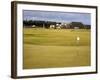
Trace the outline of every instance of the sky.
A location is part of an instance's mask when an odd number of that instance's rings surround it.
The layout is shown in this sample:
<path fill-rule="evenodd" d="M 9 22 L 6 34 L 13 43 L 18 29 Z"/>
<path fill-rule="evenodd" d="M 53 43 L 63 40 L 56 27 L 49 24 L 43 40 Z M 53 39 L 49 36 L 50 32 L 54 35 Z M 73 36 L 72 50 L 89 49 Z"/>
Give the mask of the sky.
<path fill-rule="evenodd" d="M 50 11 L 43 11 L 29 10 L 24 10 L 23 13 L 23 19 L 26 20 L 36 20 L 49 21 L 62 22 L 67 22 L 65 23 L 74 22 L 82 22 L 84 24 L 91 25 L 91 14 L 89 13 L 82 13 L 68 12 L 64 12 Z"/>

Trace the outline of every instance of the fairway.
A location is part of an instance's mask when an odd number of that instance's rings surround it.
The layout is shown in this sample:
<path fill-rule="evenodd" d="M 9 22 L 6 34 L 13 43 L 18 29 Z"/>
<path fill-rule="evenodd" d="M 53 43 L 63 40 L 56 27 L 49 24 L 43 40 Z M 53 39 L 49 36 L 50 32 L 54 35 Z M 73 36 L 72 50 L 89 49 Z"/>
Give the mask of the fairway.
<path fill-rule="evenodd" d="M 90 41 L 91 37 L 90 33 L 90 29 L 58 29 L 51 29 L 35 28 L 23 28 L 24 31 L 23 36 L 24 44 L 23 51 L 24 49 L 23 64 L 23 68 L 25 69 L 42 68 L 46 68 L 63 67 L 71 67 L 86 66 L 90 66 L 91 61 L 90 60 L 91 56 L 90 51 Z M 77 37 L 80 37 L 80 40 L 78 41 L 77 42 Z"/>

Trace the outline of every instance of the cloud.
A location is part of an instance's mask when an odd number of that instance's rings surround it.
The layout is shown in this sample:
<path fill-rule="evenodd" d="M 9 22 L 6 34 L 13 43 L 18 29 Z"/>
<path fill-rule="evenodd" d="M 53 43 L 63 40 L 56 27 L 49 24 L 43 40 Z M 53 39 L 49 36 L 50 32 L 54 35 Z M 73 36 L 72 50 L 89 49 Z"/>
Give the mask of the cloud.
<path fill-rule="evenodd" d="M 26 19 L 31 20 L 29 19 L 34 20 L 39 20 L 52 21 L 65 22 L 73 22 L 71 21 L 83 22 L 85 24 L 91 24 L 91 15 L 88 13 L 82 13 L 68 12 L 62 12 L 48 11 L 37 11 L 33 10 L 33 11 L 24 10 L 23 13 L 24 13 L 23 16 L 24 14 L 24 19 Z"/>

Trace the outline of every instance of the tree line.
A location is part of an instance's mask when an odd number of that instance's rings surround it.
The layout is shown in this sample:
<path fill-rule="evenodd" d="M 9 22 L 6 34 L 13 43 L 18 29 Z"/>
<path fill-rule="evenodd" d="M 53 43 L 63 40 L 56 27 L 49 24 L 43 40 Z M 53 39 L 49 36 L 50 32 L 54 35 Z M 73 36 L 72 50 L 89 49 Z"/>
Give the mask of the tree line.
<path fill-rule="evenodd" d="M 56 23 L 57 24 L 61 25 L 61 23 L 62 22 L 58 22 L 46 21 L 32 20 L 25 20 L 23 21 L 23 25 L 24 27 L 28 27 L 28 28 L 33 26 L 31 25 L 35 25 L 36 27 L 40 27 L 43 28 L 41 27 L 50 28 L 50 25 L 55 25 L 56 27 Z M 63 25 L 62 26 L 66 28 L 69 24 L 70 27 L 68 28 L 72 29 L 76 27 L 78 27 L 80 29 L 90 29 L 91 27 L 91 25 L 86 25 L 81 22 L 73 22 L 69 23 L 66 27 L 66 25 Z"/>

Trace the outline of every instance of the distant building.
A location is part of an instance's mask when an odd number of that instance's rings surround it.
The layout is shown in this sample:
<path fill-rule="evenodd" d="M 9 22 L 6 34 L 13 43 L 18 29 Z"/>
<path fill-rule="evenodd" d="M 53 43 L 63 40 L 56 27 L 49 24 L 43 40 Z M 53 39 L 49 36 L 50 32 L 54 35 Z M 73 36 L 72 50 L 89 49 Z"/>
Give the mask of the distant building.
<path fill-rule="evenodd" d="M 70 25 L 71 30 L 72 29 L 77 29 L 75 28 L 79 29 L 83 29 L 84 28 L 84 24 L 80 22 L 71 22 Z"/>
<path fill-rule="evenodd" d="M 61 24 L 56 24 L 56 28 L 66 29 L 70 28 L 70 23 L 59 23 Z"/>
<path fill-rule="evenodd" d="M 55 25 L 50 25 L 50 29 L 55 29 Z"/>
<path fill-rule="evenodd" d="M 79 29 L 79 27 L 74 27 L 74 29 Z"/>
<path fill-rule="evenodd" d="M 32 25 L 32 28 L 36 28 L 36 25 Z"/>

